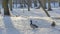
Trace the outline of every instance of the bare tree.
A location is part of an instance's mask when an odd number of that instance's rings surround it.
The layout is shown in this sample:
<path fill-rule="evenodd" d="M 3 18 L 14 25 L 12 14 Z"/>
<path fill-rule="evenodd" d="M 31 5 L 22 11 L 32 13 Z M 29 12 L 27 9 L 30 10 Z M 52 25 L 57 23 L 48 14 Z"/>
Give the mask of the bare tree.
<path fill-rule="evenodd" d="M 30 10 L 31 4 L 31 0 L 27 0 L 28 10 L 29 12 Z"/>
<path fill-rule="evenodd" d="M 42 8 L 48 17 L 51 17 L 47 11 L 45 10 L 40 0 L 38 0 L 41 5 Z M 52 22 L 51 26 L 54 27 L 55 27 L 56 23 L 55 25 L 55 21 L 52 21 Z"/>
<path fill-rule="evenodd" d="M 20 0 L 20 7 L 23 8 L 24 0 Z"/>
<path fill-rule="evenodd" d="M 10 8 L 11 12 L 12 10 L 12 3 L 13 5 L 12 0 L 9 0 Z"/>
<path fill-rule="evenodd" d="M 59 8 L 60 6 L 60 0 L 59 1 Z"/>
<path fill-rule="evenodd" d="M 41 0 L 42 4 L 45 9 L 47 8 L 46 5 L 46 0 Z M 39 9 L 40 7 L 40 3 L 39 6 L 36 8 Z M 40 2 L 38 0 L 36 1 Z"/>
<path fill-rule="evenodd" d="M 34 0 L 34 7 L 37 7 L 37 0 Z"/>
<path fill-rule="evenodd" d="M 4 10 L 4 15 L 10 15 L 8 5 L 8 1 L 10 0 L 3 0 L 3 5 L 2 3 Z"/>
<path fill-rule="evenodd" d="M 50 4 L 51 0 L 48 0 L 48 11 L 49 11 L 53 10 L 51 9 L 51 5 Z"/>
<path fill-rule="evenodd" d="M 44 8 L 47 9 L 46 4 L 46 0 L 44 0 Z"/>

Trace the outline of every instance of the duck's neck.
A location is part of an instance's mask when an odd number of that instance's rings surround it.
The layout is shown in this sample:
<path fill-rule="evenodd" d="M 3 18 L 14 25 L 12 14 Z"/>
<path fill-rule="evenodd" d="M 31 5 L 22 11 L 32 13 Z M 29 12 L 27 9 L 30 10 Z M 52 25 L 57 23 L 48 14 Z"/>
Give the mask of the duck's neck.
<path fill-rule="evenodd" d="M 32 25 L 32 22 L 31 23 Z"/>
<path fill-rule="evenodd" d="M 32 20 L 30 20 L 31 25 L 32 24 Z"/>

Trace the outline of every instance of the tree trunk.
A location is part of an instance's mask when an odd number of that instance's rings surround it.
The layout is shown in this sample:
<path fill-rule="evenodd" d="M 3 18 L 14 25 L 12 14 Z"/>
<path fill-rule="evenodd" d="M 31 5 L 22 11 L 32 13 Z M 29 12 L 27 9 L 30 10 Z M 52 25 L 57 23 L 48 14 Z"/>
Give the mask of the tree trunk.
<path fill-rule="evenodd" d="M 9 0 L 10 8 L 11 12 L 12 10 L 12 0 Z"/>
<path fill-rule="evenodd" d="M 37 7 L 37 0 L 35 0 L 34 3 L 34 7 Z"/>
<path fill-rule="evenodd" d="M 46 4 L 46 0 L 44 0 L 44 8 L 47 9 Z"/>
<path fill-rule="evenodd" d="M 48 11 L 49 11 L 53 10 L 51 9 L 51 5 L 50 4 L 51 0 L 48 0 Z"/>
<path fill-rule="evenodd" d="M 25 2 L 27 1 L 24 0 L 24 6 L 26 9 L 26 3 Z"/>
<path fill-rule="evenodd" d="M 48 17 L 50 17 L 49 13 L 45 10 L 40 0 L 38 0 L 41 5 L 42 8 L 45 12 Z M 52 22 L 51 26 L 54 27 L 55 27 L 56 23 L 55 25 L 55 21 L 52 21 Z"/>
<path fill-rule="evenodd" d="M 39 6 L 35 9 L 40 9 L 40 5 L 39 0 L 37 0 L 39 4 Z"/>
<path fill-rule="evenodd" d="M 10 15 L 8 5 L 8 1 L 10 0 L 3 0 L 3 5 L 4 11 L 4 15 Z"/>
<path fill-rule="evenodd" d="M 59 3 L 59 8 L 60 6 L 60 1 Z"/>
<path fill-rule="evenodd" d="M 30 10 L 31 4 L 31 0 L 27 0 L 28 10 L 29 12 Z"/>
<path fill-rule="evenodd" d="M 59 1 L 59 8 L 60 6 L 60 0 Z"/>
<path fill-rule="evenodd" d="M 17 0 L 16 1 L 16 9 L 17 7 Z"/>
<path fill-rule="evenodd" d="M 42 8 L 45 12 L 48 17 L 50 17 L 49 13 L 46 11 L 41 1 L 39 0 L 38 0 L 40 5 L 41 5 Z"/>

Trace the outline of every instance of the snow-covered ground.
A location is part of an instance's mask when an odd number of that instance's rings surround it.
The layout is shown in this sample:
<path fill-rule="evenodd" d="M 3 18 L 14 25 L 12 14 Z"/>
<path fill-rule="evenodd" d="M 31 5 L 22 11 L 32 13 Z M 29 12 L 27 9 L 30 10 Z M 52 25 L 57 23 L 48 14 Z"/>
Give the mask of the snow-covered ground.
<path fill-rule="evenodd" d="M 13 9 L 13 11 L 9 12 L 13 15 L 11 16 L 2 16 L 3 14 L 3 9 L 1 9 L 2 14 L 0 14 L 0 34 L 59 34 L 60 32 L 60 19 L 54 19 L 53 20 L 51 18 L 48 18 L 44 11 L 43 12 L 42 8 L 38 9 L 31 9 L 31 11 L 29 11 L 26 9 L 22 10 L 24 9 Z M 53 17 L 60 17 L 59 14 L 60 16 L 60 9 L 59 11 L 60 8 L 55 8 L 57 9 L 53 8 L 53 11 L 48 11 L 52 18 Z M 32 20 L 34 25 L 35 24 L 40 28 L 34 29 L 33 30 L 30 26 L 30 20 Z M 52 22 L 54 20 L 56 23 L 56 27 L 54 28 L 51 27 L 51 24 Z M 19 17 L 14 16 L 17 15 Z"/>
<path fill-rule="evenodd" d="M 48 18 L 44 11 L 42 10 L 42 8 L 38 9 L 31 8 L 31 11 L 28 11 L 27 8 L 21 9 L 21 8 L 16 8 L 16 6 L 14 6 L 15 8 L 13 8 L 13 11 L 10 11 L 11 14 L 11 16 L 5 16 L 3 15 L 4 12 L 3 12 L 3 9 L 1 9 L 1 14 L 0 14 L 0 34 L 60 34 L 60 19 L 54 19 L 55 17 L 59 17 L 60 18 L 60 8 L 54 8 L 54 6 L 53 3 L 51 4 L 52 5 L 52 8 L 53 10 L 52 11 L 48 11 L 52 18 L 49 17 Z M 33 21 L 33 24 L 36 24 L 39 28 L 36 29 L 33 29 L 30 27 L 30 20 L 32 20 Z M 53 20 L 56 22 L 56 27 L 55 28 L 51 27 L 51 24 Z M 55 7 L 58 7 L 58 3 L 55 4 Z M 2 8 L 2 5 L 0 5 L 0 8 Z M 18 17 L 15 16 L 17 15 Z M 20 6 L 18 5 L 18 7 Z M 57 5 L 56 4 L 57 4 Z"/>

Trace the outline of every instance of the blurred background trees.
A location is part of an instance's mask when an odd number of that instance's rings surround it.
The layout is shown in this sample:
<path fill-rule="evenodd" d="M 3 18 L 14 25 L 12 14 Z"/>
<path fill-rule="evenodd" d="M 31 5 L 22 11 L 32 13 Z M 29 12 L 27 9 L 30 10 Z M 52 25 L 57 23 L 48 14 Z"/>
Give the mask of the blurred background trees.
<path fill-rule="evenodd" d="M 5 15 L 10 15 L 9 10 L 12 11 L 14 7 L 16 5 L 16 7 L 15 8 L 27 8 L 29 12 L 30 11 L 30 8 L 37 8 L 40 9 L 41 4 L 39 2 L 38 0 L 0 0 L 0 3 L 2 3 L 2 6 L 4 8 L 4 13 Z M 51 4 L 52 2 L 57 2 L 59 4 L 59 7 L 60 7 L 60 0 L 40 0 L 43 6 L 44 9 L 48 9 L 50 11 L 52 10 Z M 3 1 L 1 2 L 1 1 Z M 19 6 L 18 6 L 19 5 Z"/>

